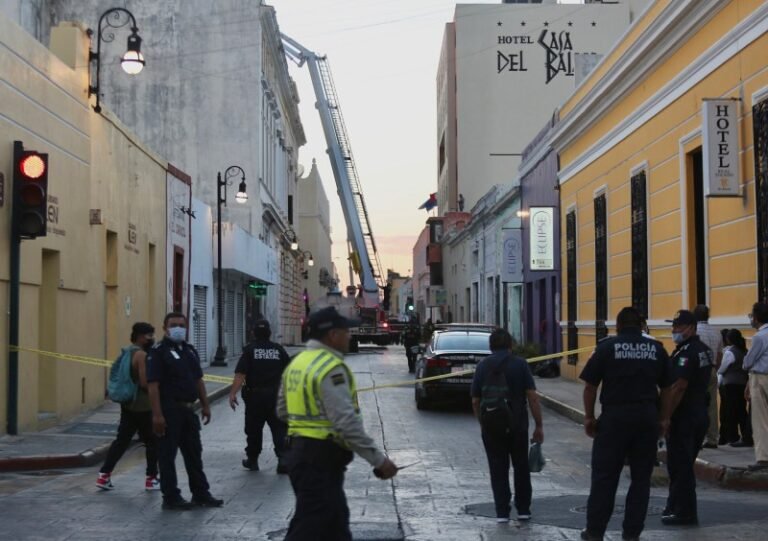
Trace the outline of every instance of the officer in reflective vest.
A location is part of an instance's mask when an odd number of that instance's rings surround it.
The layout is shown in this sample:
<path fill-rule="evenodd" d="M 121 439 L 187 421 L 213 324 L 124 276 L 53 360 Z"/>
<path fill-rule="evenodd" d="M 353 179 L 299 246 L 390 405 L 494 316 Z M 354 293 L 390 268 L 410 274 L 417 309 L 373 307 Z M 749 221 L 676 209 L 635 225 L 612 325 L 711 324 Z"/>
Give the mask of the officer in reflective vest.
<path fill-rule="evenodd" d="M 309 339 L 306 350 L 295 357 L 283 373 L 277 404 L 278 417 L 287 421 L 289 440 L 286 461 L 292 486 L 296 496 L 296 508 L 285 541 L 320 540 L 346 541 L 352 539 L 349 527 L 349 513 L 343 488 L 344 473 L 355 452 L 371 464 L 380 478 L 389 479 L 397 473 L 397 466 L 379 449 L 365 431 L 357 400 L 355 382 L 352 372 L 342 359 L 348 350 L 350 338 L 350 321 L 339 314 L 334 307 L 328 307 L 311 314 L 308 321 Z"/>

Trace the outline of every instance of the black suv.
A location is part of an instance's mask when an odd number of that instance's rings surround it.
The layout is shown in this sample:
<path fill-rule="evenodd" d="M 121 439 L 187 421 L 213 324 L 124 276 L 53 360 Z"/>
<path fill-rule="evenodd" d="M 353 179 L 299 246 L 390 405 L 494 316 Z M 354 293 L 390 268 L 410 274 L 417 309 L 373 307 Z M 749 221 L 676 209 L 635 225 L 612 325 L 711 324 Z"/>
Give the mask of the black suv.
<path fill-rule="evenodd" d="M 474 370 L 479 361 L 490 354 L 489 336 L 495 327 L 483 325 L 467 325 L 453 324 L 442 330 L 437 330 L 425 350 L 416 363 L 416 378 L 420 379 L 440 375 L 462 372 L 468 370 Z M 459 398 L 468 400 L 473 373 L 427 382 L 417 383 L 415 390 L 416 407 L 421 410 L 426 409 L 438 398 Z"/>

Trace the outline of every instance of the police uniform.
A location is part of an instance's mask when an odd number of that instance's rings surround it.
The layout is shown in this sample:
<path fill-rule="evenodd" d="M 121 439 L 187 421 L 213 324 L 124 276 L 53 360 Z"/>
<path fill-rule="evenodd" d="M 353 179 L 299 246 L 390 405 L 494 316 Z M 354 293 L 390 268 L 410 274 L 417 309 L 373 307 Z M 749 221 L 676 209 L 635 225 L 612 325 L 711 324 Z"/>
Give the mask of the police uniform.
<path fill-rule="evenodd" d="M 349 513 L 343 488 L 344 473 L 355 452 L 376 468 L 384 464 L 386 457 L 365 432 L 357 401 L 357 394 L 354 376 L 343 360 L 342 354 L 315 340 L 309 340 L 305 351 L 296 356 L 284 371 L 278 397 L 277 413 L 279 417 L 288 423 L 288 446 L 286 457 L 291 483 L 296 496 L 296 508 L 285 541 L 343 541 L 352 539 L 349 528 Z M 318 325 L 348 325 L 347 321 L 331 308 L 322 310 L 319 317 L 310 316 L 310 332 Z"/>
<path fill-rule="evenodd" d="M 709 398 L 708 385 L 714 361 L 712 351 L 702 342 L 698 336 L 694 335 L 678 345 L 671 355 L 671 363 L 673 374 L 673 380 L 683 379 L 689 382 L 683 396 L 671 417 L 669 434 L 667 440 L 667 465 L 670 481 L 668 498 L 664 516 L 673 515 L 679 518 L 693 522 L 697 521 L 696 483 L 694 465 L 707 431 L 709 422 L 707 410 Z"/>
<path fill-rule="evenodd" d="M 415 368 L 416 354 L 411 351 L 412 347 L 419 345 L 419 340 L 421 336 L 418 324 L 410 321 L 403 332 L 403 344 L 405 348 L 408 361 L 409 372 L 413 372 Z"/>
<path fill-rule="evenodd" d="M 660 342 L 642 335 L 639 328 L 625 328 L 615 336 L 600 341 L 579 377 L 594 387 L 602 386 L 600 394 L 601 414 L 598 420 L 593 444 L 591 486 L 587 512 L 587 532 L 594 538 L 602 539 L 613 511 L 617 486 L 624 463 L 628 460 L 632 481 L 627 494 L 623 527 L 624 535 L 630 538 L 638 537 L 643 529 L 649 501 L 652 470 L 655 464 L 657 443 L 659 433 L 658 388 L 666 387 L 670 384 L 668 355 Z"/>
<path fill-rule="evenodd" d="M 214 500 L 209 491 L 209 485 L 203 469 L 200 433 L 201 427 L 200 420 L 193 408 L 195 402 L 199 397 L 197 383 L 203 376 L 198 354 L 194 347 L 185 342 L 175 343 L 166 336 L 149 350 L 147 361 L 147 383 L 158 383 L 161 407 L 166 423 L 165 434 L 157 439 L 161 489 L 165 504 L 169 506 L 185 503 L 178 488 L 175 461 L 177 450 L 182 453 L 194 502 L 203 505 L 221 505 L 221 500 Z"/>
<path fill-rule="evenodd" d="M 283 370 L 290 362 L 290 357 L 282 346 L 267 339 L 260 339 L 252 342 L 244 348 L 235 370 L 236 374 L 245 375 L 245 382 L 241 394 L 245 404 L 245 431 L 247 438 L 246 454 L 248 463 L 256 465 L 262 448 L 263 433 L 265 422 L 270 427 L 276 456 L 280 459 L 283 454 L 287 428 L 286 424 L 277 417 L 276 410 L 277 395 Z"/>

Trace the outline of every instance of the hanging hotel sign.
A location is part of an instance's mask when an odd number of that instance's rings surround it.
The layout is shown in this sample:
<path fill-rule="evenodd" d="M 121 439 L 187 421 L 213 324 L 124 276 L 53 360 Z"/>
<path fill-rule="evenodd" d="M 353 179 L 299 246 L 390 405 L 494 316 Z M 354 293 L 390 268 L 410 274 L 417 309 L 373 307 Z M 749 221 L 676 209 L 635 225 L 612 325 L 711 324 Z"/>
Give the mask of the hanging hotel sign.
<path fill-rule="evenodd" d="M 501 278 L 503 282 L 514 283 L 523 283 L 522 248 L 522 235 L 520 229 L 508 229 L 503 231 L 503 251 L 502 274 Z"/>
<path fill-rule="evenodd" d="M 740 176 L 740 164 L 738 140 L 738 103 L 734 100 L 728 99 L 704 100 L 702 111 L 703 139 L 703 159 L 704 195 L 710 197 L 741 197 Z"/>
<path fill-rule="evenodd" d="M 530 237 L 529 241 L 530 251 L 530 271 L 554 270 L 554 207 L 531 207 L 529 211 L 530 223 Z"/>

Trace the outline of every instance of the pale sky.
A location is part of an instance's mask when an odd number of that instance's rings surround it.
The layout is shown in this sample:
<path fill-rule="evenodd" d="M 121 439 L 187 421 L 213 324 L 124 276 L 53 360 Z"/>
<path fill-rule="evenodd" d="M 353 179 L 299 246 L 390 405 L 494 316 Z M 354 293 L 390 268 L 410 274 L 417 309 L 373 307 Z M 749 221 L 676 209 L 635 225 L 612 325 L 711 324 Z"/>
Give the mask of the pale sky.
<path fill-rule="evenodd" d="M 416 209 L 436 190 L 436 74 L 445 23 L 452 21 L 456 2 L 448 0 L 267 0 L 275 8 L 281 31 L 316 53 L 328 56 L 350 139 L 383 269 L 392 268 L 403 274 L 410 274 L 412 266 L 412 247 L 428 216 L 425 211 Z M 301 115 L 308 142 L 300 151 L 299 160 L 308 170 L 315 157 L 330 202 L 334 258 L 344 285 L 348 282 L 346 239 L 346 229 L 328 157 L 308 70 L 289 63 L 301 97 Z M 464 0 L 466 4 L 502 4 L 498 1 Z"/>

